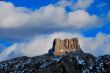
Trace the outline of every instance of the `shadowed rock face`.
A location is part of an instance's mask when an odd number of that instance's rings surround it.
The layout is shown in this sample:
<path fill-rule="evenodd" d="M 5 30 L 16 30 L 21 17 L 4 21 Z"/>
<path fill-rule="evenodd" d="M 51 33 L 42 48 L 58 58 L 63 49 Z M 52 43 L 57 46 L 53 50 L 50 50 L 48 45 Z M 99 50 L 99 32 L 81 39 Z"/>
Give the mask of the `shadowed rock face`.
<path fill-rule="evenodd" d="M 57 38 L 57 39 L 54 40 L 53 44 L 53 48 L 52 48 L 54 56 L 55 55 L 61 55 L 72 52 L 81 51 L 79 43 L 77 38 L 66 39 L 62 40 Z"/>

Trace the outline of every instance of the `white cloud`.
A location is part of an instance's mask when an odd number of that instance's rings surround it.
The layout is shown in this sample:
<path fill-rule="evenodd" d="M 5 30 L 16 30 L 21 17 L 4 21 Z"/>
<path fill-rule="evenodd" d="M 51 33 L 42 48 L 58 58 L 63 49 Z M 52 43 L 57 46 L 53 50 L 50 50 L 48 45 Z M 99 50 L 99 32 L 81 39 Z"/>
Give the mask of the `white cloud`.
<path fill-rule="evenodd" d="M 15 44 L 11 46 L 6 49 L 3 50 L 0 54 L 0 61 L 7 59 L 8 59 L 9 55 L 15 50 L 16 50 L 16 44 Z"/>
<path fill-rule="evenodd" d="M 96 56 L 108 54 L 110 54 L 110 46 L 109 48 L 110 40 L 110 35 L 106 35 L 102 33 L 98 33 L 96 37 L 84 37 L 83 35 L 76 33 L 73 34 L 71 33 L 57 32 L 59 33 L 55 33 L 48 35 L 38 36 L 33 39 L 32 41 L 24 43 L 21 43 L 15 44 L 1 52 L 0 55 L 0 61 L 12 58 L 18 56 L 31 56 L 29 57 L 34 56 L 41 55 L 48 52 L 48 50 L 52 48 L 52 46 L 54 38 L 63 38 L 61 39 L 70 38 L 77 37 L 79 40 L 80 45 L 83 51 L 87 53 L 90 53 Z"/>
<path fill-rule="evenodd" d="M 76 2 L 71 0 L 61 0 L 56 4 L 63 7 L 65 7 L 69 6 L 72 10 L 77 9 L 86 9 L 91 6 L 92 3 L 93 5 L 94 1 L 95 0 L 76 0 Z"/>
<path fill-rule="evenodd" d="M 99 18 L 97 17 L 99 16 L 94 15 L 90 15 L 87 11 L 83 10 L 77 10 L 70 12 L 66 12 L 65 8 L 59 6 L 51 5 L 46 6 L 34 11 L 32 11 L 26 8 L 20 7 L 16 7 L 12 4 L 7 2 L 2 2 L 1 0 L 0 5 L 0 27 L 3 28 L 12 28 L 29 27 L 38 27 L 45 28 L 43 27 L 48 28 L 62 28 L 69 27 L 73 28 L 73 27 L 77 29 L 82 29 L 87 27 L 91 27 L 92 25 L 92 27 L 97 26 L 98 22 L 100 22 Z"/>
<path fill-rule="evenodd" d="M 29 18 L 29 16 L 27 12 L 30 11 L 28 9 L 21 7 L 15 7 L 12 3 L 8 2 L 6 2 L 0 1 L 0 27 L 3 28 L 12 28 L 21 26 L 26 23 L 27 23 L 27 21 Z"/>
<path fill-rule="evenodd" d="M 69 21 L 68 23 L 72 26 L 74 26 L 78 28 L 83 28 L 92 26 L 93 27 L 98 27 L 96 26 L 100 25 L 100 23 L 98 17 L 95 15 L 89 15 L 89 13 L 88 13 L 84 10 L 79 10 L 69 13 L 69 19 L 68 17 Z"/>
<path fill-rule="evenodd" d="M 95 0 L 78 0 L 76 4 L 75 5 L 76 8 L 80 8 L 85 9 L 89 7 L 94 1 Z"/>
<path fill-rule="evenodd" d="M 24 7 L 15 7 L 12 3 L 8 2 L 6 2 L 0 1 L 0 34 L 3 34 L 0 37 L 0 39 L 10 40 L 15 42 L 17 40 L 28 40 L 28 38 L 32 37 L 39 34 L 46 33 L 51 32 L 49 33 L 58 32 L 60 30 L 64 31 L 68 29 L 75 29 L 71 32 L 76 31 L 82 29 L 88 29 L 96 27 L 100 27 L 101 26 L 100 22 L 100 18 L 96 15 L 92 14 L 93 15 L 89 14 L 86 10 L 80 10 L 82 9 L 71 11 L 72 12 L 67 12 L 64 7 L 53 5 L 48 5 L 40 8 L 33 11 Z"/>
<path fill-rule="evenodd" d="M 102 33 L 98 33 L 96 37 L 92 37 L 86 38 L 87 37 L 84 38 L 82 44 L 83 42 L 82 48 L 86 48 L 84 50 L 89 53 L 91 53 L 96 56 L 105 55 L 106 54 L 110 54 L 110 46 L 109 48 L 110 40 L 110 34 L 108 35 Z"/>

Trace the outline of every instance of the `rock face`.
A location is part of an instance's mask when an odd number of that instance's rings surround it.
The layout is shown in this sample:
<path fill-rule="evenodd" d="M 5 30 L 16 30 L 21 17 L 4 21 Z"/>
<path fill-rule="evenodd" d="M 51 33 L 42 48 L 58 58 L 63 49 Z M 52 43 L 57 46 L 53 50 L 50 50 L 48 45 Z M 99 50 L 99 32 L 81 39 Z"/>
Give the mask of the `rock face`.
<path fill-rule="evenodd" d="M 66 39 L 62 40 L 57 38 L 58 39 L 55 39 L 53 43 L 53 47 L 52 50 L 54 55 L 61 55 L 72 52 L 81 51 L 78 39 L 76 38 Z"/>

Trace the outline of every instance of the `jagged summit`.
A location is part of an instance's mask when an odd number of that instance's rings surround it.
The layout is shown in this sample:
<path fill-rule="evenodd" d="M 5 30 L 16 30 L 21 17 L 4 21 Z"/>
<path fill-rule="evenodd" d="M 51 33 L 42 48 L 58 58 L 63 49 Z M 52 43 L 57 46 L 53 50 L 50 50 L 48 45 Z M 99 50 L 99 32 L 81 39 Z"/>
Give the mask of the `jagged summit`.
<path fill-rule="evenodd" d="M 61 55 L 72 52 L 82 51 L 79 44 L 78 38 L 74 38 L 61 40 L 60 38 L 56 38 L 53 42 L 52 53 L 54 55 Z"/>

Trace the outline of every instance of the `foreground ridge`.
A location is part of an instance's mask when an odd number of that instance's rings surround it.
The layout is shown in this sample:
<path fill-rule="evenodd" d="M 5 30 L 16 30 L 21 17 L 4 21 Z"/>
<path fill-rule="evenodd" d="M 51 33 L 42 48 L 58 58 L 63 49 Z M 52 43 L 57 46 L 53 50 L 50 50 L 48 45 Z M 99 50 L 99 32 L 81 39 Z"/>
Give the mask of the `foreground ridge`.
<path fill-rule="evenodd" d="M 72 54 L 73 53 L 65 55 L 59 56 L 50 56 L 45 54 L 45 55 L 33 57 L 29 57 L 23 56 L 25 57 L 19 57 L 8 61 L 2 62 L 0 64 L 0 73 L 110 73 L 110 55 L 107 55 L 101 56 L 97 58 L 90 54 L 85 54 L 85 57 L 88 58 L 88 62 L 86 62 L 83 58 L 82 59 L 80 55 Z"/>

